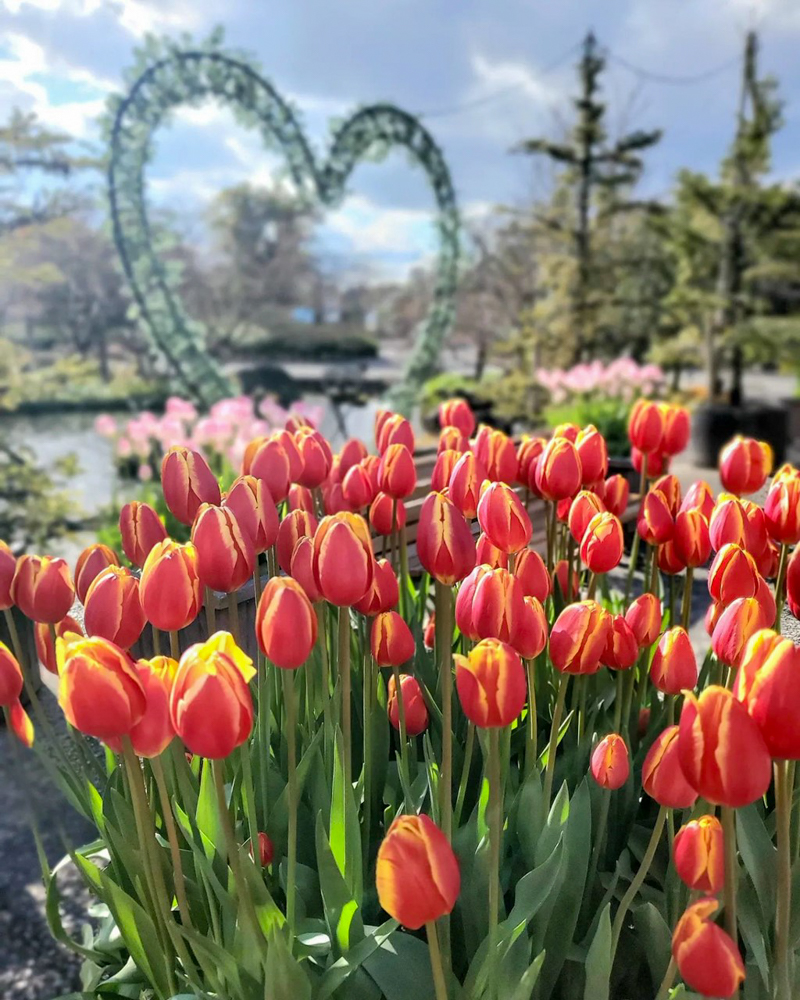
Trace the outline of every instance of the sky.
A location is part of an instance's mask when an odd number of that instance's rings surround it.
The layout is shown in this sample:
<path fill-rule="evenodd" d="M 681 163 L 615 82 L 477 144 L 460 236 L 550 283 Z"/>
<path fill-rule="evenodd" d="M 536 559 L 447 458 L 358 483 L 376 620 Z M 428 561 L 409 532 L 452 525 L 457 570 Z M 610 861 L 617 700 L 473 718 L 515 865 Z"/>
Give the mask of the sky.
<path fill-rule="evenodd" d="M 568 122 L 580 41 L 591 27 L 609 56 L 604 82 L 611 130 L 663 127 L 664 140 L 648 157 L 642 192 L 667 198 L 680 166 L 713 172 L 731 139 L 744 34 L 752 26 L 761 32 L 761 67 L 779 78 L 787 123 L 774 144 L 773 173 L 786 181 L 800 175 L 800 0 L 154 0 L 0 0 L 0 118 L 16 107 L 35 111 L 44 122 L 95 146 L 99 141 L 97 121 L 110 94 L 124 92 L 123 73 L 146 33 L 205 37 L 217 24 L 225 26 L 225 46 L 253 53 L 263 72 L 296 106 L 321 157 L 329 135 L 329 124 L 360 105 L 387 100 L 419 115 L 446 153 L 464 217 L 477 225 L 498 204 L 522 204 L 546 184 L 546 170 L 510 150 L 526 136 L 557 134 Z M 328 213 L 316 237 L 333 268 L 347 264 L 374 276 L 396 275 L 430 256 L 436 246 L 431 220 L 432 197 L 424 175 L 401 154 L 355 169 L 342 207 Z M 238 182 L 271 183 L 281 164 L 220 105 L 209 103 L 180 111 L 156 136 L 157 153 L 146 177 L 151 200 L 181 214 L 190 229 L 216 192 Z"/>

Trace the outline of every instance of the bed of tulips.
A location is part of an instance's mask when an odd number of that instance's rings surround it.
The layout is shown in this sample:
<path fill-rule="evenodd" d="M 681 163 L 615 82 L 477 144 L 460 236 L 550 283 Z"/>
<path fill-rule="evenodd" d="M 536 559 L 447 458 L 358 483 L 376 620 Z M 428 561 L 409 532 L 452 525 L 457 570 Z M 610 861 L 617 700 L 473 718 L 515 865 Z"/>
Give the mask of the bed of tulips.
<path fill-rule="evenodd" d="M 59 915 L 58 870 L 45 872 L 48 918 L 56 938 L 83 956 L 83 996 L 279 1000 L 283 998 L 589 1000 L 703 996 L 789 999 L 800 994 L 800 831 L 795 760 L 800 758 L 800 650 L 780 635 L 781 607 L 800 605 L 800 472 L 785 466 L 771 480 L 763 507 L 745 498 L 762 489 L 772 470 L 767 446 L 738 438 L 721 455 L 722 496 L 698 481 L 684 494 L 667 465 L 689 440 L 689 417 L 681 408 L 640 400 L 631 413 L 629 435 L 643 490 L 625 568 L 627 481 L 607 475 L 606 443 L 593 427 L 562 426 L 549 441 L 530 437 L 517 442 L 475 422 L 466 403 L 443 403 L 440 448 L 413 542 L 424 575 L 411 579 L 406 525 L 417 476 L 412 428 L 402 417 L 382 411 L 376 420 L 376 456 L 352 440 L 335 456 L 320 434 L 300 419 L 246 447 L 241 476 L 224 492 L 200 454 L 179 446 L 165 455 L 161 479 L 167 506 L 192 531 L 191 543 L 173 542 L 151 507 L 131 502 L 119 515 L 127 567 L 104 545 L 85 550 L 72 575 L 63 560 L 0 551 L 0 598 L 14 642 L 0 649 L 0 704 L 20 741 L 37 752 L 71 803 L 96 825 L 97 840 L 69 854 L 97 900 L 94 930 L 71 940 Z M 39 660 L 57 676 L 70 744 L 56 738 L 34 690 L 20 615 L 33 623 Z M 688 638 L 694 575 L 708 566 L 710 651 L 699 657 Z M 546 549 L 533 550 L 532 501 L 546 529 Z"/>

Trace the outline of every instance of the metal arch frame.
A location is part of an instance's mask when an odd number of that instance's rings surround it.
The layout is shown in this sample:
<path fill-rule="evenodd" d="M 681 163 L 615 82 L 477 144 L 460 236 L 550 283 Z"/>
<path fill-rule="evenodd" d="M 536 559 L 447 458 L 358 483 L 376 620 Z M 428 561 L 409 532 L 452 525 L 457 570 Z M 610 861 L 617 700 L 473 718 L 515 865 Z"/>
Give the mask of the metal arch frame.
<path fill-rule="evenodd" d="M 135 301 L 135 310 L 148 326 L 152 340 L 191 395 L 206 406 L 234 390 L 204 349 L 205 327 L 187 317 L 177 287 L 180 269 L 162 260 L 148 217 L 144 172 L 152 153 L 152 135 L 174 108 L 212 95 L 229 106 L 247 126 L 259 128 L 265 141 L 283 153 L 296 186 L 330 208 L 343 198 L 351 171 L 361 162 L 397 147 L 406 149 L 415 163 L 424 169 L 436 200 L 439 249 L 433 302 L 420 328 L 400 385 L 394 391 L 394 404 L 408 409 L 423 382 L 436 373 L 441 349 L 454 320 L 460 246 L 460 219 L 450 173 L 440 148 L 419 119 L 391 104 L 381 103 L 359 109 L 334 129 L 325 162 L 319 162 L 303 131 L 298 115 L 248 58 L 220 50 L 213 40 L 208 47 L 177 48 L 166 44 L 166 53 L 150 57 L 125 97 L 114 99 L 107 124 L 109 151 L 107 178 L 113 237 Z"/>

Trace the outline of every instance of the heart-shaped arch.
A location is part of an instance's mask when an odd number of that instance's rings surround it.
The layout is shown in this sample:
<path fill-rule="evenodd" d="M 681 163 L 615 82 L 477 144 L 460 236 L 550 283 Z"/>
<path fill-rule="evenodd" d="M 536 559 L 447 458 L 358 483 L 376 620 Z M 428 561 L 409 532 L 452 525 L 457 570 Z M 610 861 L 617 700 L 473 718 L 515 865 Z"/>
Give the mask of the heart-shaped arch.
<path fill-rule="evenodd" d="M 453 321 L 460 238 L 460 220 L 449 170 L 437 143 L 416 117 L 390 104 L 376 104 L 358 110 L 335 129 L 325 162 L 318 162 L 293 109 L 247 59 L 212 46 L 195 49 L 168 48 L 165 53 L 151 51 L 126 97 L 115 99 L 109 121 L 108 187 L 114 239 L 140 315 L 176 376 L 198 401 L 207 404 L 231 392 L 231 387 L 205 350 L 205 327 L 187 316 L 175 284 L 179 272 L 159 255 L 167 248 L 156 244 L 147 209 L 144 172 L 152 153 L 152 135 L 175 107 L 213 96 L 229 106 L 244 125 L 258 128 L 267 143 L 278 147 L 285 157 L 294 182 L 329 208 L 341 200 L 351 172 L 360 161 L 398 146 L 406 149 L 428 177 L 437 205 L 438 258 L 434 299 L 421 328 L 395 397 L 397 406 L 408 406 L 424 380 L 435 373 L 441 349 Z"/>

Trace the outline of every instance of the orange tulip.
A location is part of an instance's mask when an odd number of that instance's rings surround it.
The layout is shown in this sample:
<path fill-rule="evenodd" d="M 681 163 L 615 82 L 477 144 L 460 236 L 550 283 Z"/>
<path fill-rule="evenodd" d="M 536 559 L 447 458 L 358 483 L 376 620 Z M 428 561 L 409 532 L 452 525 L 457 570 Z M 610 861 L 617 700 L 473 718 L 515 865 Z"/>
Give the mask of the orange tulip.
<path fill-rule="evenodd" d="M 400 674 L 400 688 L 402 697 L 406 731 L 409 736 L 418 736 L 427 729 L 429 719 L 427 707 L 419 684 L 415 677 L 409 674 Z M 387 712 L 391 724 L 396 730 L 400 731 L 400 719 L 399 702 L 394 675 L 389 677 L 387 700 Z"/>
<path fill-rule="evenodd" d="M 275 503 L 264 481 L 247 474 L 236 479 L 223 499 L 223 506 L 230 509 L 235 514 L 240 528 L 251 537 L 256 555 L 263 552 L 275 545 L 279 528 L 279 521 Z"/>
<path fill-rule="evenodd" d="M 55 646 L 50 624 L 35 622 L 34 627 L 34 642 L 38 661 L 51 673 L 57 675 L 58 671 Z M 83 635 L 83 629 L 76 619 L 69 615 L 54 625 L 56 639 L 65 636 L 68 632 L 72 632 L 79 636 Z"/>
<path fill-rule="evenodd" d="M 712 636 L 712 649 L 719 660 L 729 666 L 738 667 L 749 639 L 759 631 L 771 625 L 774 620 L 774 615 L 768 619 L 764 609 L 756 598 L 739 598 L 723 609 L 714 625 Z"/>
<path fill-rule="evenodd" d="M 375 562 L 369 530 L 365 520 L 359 515 L 349 512 L 343 512 L 322 518 L 314 535 L 314 574 L 318 589 L 327 601 L 341 607 L 351 606 L 364 597 L 372 585 Z"/>
<path fill-rule="evenodd" d="M 307 536 L 302 536 L 298 540 L 290 563 L 291 577 L 300 584 L 310 601 L 315 604 L 323 599 L 316 582 L 313 569 L 313 540 Z"/>
<path fill-rule="evenodd" d="M 653 483 L 651 490 L 659 492 L 663 495 L 670 513 L 674 519 L 680 510 L 681 504 L 681 487 L 679 479 L 675 475 L 667 474 L 662 476 Z"/>
<path fill-rule="evenodd" d="M 682 690 L 695 688 L 698 678 L 698 668 L 695 654 L 687 632 L 682 627 L 676 626 L 665 632 L 660 639 L 650 666 L 650 678 L 657 689 L 668 695 L 678 695 Z"/>
<path fill-rule="evenodd" d="M 452 470 L 449 481 L 449 498 L 467 519 L 474 519 L 477 515 L 478 504 L 481 496 L 481 486 L 486 477 L 485 470 L 472 451 L 468 451 L 461 455 Z"/>
<path fill-rule="evenodd" d="M 119 566 L 119 561 L 115 552 L 105 544 L 95 543 L 82 550 L 77 560 L 74 573 L 75 589 L 79 600 L 85 604 L 87 592 L 91 584 L 100 572 L 109 566 Z"/>
<path fill-rule="evenodd" d="M 632 408 L 629 416 L 628 429 L 628 434 L 632 447 L 646 455 L 661 450 L 665 429 L 665 414 L 659 404 L 650 400 L 638 399 Z"/>
<path fill-rule="evenodd" d="M 192 543 L 180 544 L 168 538 L 154 547 L 148 556 L 142 571 L 139 593 L 142 608 L 146 617 L 155 627 L 165 631 L 177 631 L 189 625 L 196 617 L 202 604 L 202 588 L 198 571 L 197 551 Z"/>
<path fill-rule="evenodd" d="M 524 595 L 520 582 L 506 569 L 498 568 L 481 575 L 475 587 L 472 603 L 471 622 L 475 633 L 482 639 L 494 638 L 512 644 L 522 616 L 524 607 Z"/>
<path fill-rule="evenodd" d="M 637 529 L 640 536 L 648 545 L 660 545 L 672 540 L 675 524 L 667 499 L 664 494 L 652 488 L 645 496 L 637 522 Z"/>
<path fill-rule="evenodd" d="M 520 582 L 524 595 L 534 597 L 542 603 L 547 599 L 552 589 L 551 581 L 544 561 L 539 553 L 533 549 L 523 549 L 516 556 L 513 574 Z"/>
<path fill-rule="evenodd" d="M 767 529 L 771 537 L 782 544 L 797 545 L 800 540 L 800 476 L 794 475 L 774 480 L 768 492 L 764 505 L 764 513 Z"/>
<path fill-rule="evenodd" d="M 339 467 L 343 478 L 350 468 L 361 463 L 368 456 L 368 451 L 364 442 L 356 438 L 350 438 L 344 444 L 340 450 L 338 457 L 339 459 Z"/>
<path fill-rule="evenodd" d="M 630 492 L 630 485 L 624 476 L 617 474 L 606 479 L 604 486 L 603 497 L 603 501 L 607 509 L 619 517 L 626 511 Z"/>
<path fill-rule="evenodd" d="M 255 673 L 250 658 L 237 647 L 230 633 L 217 633 L 205 642 L 190 646 L 182 656 L 172 685 L 169 704 L 171 721 L 175 731 L 190 752 L 211 759 L 223 759 L 249 738 L 253 723 L 253 706 L 248 684 Z"/>
<path fill-rule="evenodd" d="M 667 728 L 657 737 L 647 754 L 642 766 L 642 787 L 647 794 L 662 806 L 675 809 L 691 808 L 697 800 L 698 793 L 686 778 L 679 759 L 679 727 L 674 725 Z"/>
<path fill-rule="evenodd" d="M 561 500 L 575 495 L 580 488 L 582 477 L 581 459 L 575 446 L 567 438 L 555 437 L 548 442 L 537 463 L 535 477 L 535 484 L 540 495 L 551 501 Z"/>
<path fill-rule="evenodd" d="M 573 422 L 565 422 L 556 426 L 552 433 L 552 438 L 565 438 L 574 444 L 581 429 L 579 425 Z"/>
<path fill-rule="evenodd" d="M 375 496 L 375 490 L 368 472 L 360 463 L 351 467 L 346 473 L 342 482 L 342 490 L 344 498 L 350 508 L 354 511 L 359 511 L 371 504 Z"/>
<path fill-rule="evenodd" d="M 106 568 L 92 581 L 85 599 L 84 624 L 88 635 L 108 639 L 123 649 L 129 649 L 140 637 L 146 622 L 139 595 L 139 581 L 127 568 L 111 565 Z"/>
<path fill-rule="evenodd" d="M 4 610 L 13 606 L 13 600 L 11 596 L 11 589 L 16 569 L 17 560 L 9 546 L 5 542 L 0 540 L 0 610 Z"/>
<path fill-rule="evenodd" d="M 638 658 L 639 652 L 639 646 L 635 634 L 623 615 L 617 614 L 611 616 L 610 625 L 605 648 L 600 659 L 602 664 L 612 669 L 619 670 L 625 670 L 631 668 Z"/>
<path fill-rule="evenodd" d="M 533 659 L 540 654 L 547 644 L 548 636 L 548 627 L 547 618 L 542 605 L 538 599 L 527 595 L 523 602 L 523 612 L 514 631 L 512 645 L 523 659 Z"/>
<path fill-rule="evenodd" d="M 496 639 L 483 639 L 465 656 L 455 654 L 456 674 L 456 686 L 463 711 L 470 721 L 480 728 L 500 728 L 510 725 L 519 715 L 525 703 L 527 692 L 526 676 L 519 654 L 509 645 Z"/>
<path fill-rule="evenodd" d="M 738 545 L 730 543 L 720 548 L 709 569 L 708 582 L 709 593 L 713 599 L 726 605 L 741 597 L 754 597 L 758 591 L 760 577 L 753 556 Z"/>
<path fill-rule="evenodd" d="M 446 451 L 453 451 L 460 455 L 471 449 L 470 442 L 468 437 L 463 435 L 457 427 L 453 426 L 444 426 L 440 432 L 437 450 L 437 454 L 440 455 Z"/>
<path fill-rule="evenodd" d="M 394 611 L 386 611 L 376 616 L 373 620 L 370 643 L 372 656 L 377 664 L 382 667 L 401 666 L 413 658 L 415 654 L 415 642 L 412 634 L 408 626 L 402 617 Z"/>
<path fill-rule="evenodd" d="M 403 444 L 413 456 L 415 448 L 415 438 L 413 430 L 408 420 L 399 414 L 389 413 L 381 424 L 379 432 L 376 438 L 376 442 L 379 454 L 383 455 L 392 444 Z"/>
<path fill-rule="evenodd" d="M 311 489 L 319 487 L 327 478 L 331 470 L 333 458 L 330 446 L 325 438 L 316 429 L 304 427 L 295 431 L 294 438 L 302 459 L 302 470 L 292 478 L 301 485 Z"/>
<path fill-rule="evenodd" d="M 461 434 L 468 438 L 474 433 L 476 422 L 475 417 L 469 403 L 465 399 L 455 398 L 440 402 L 438 413 L 440 426 L 443 428 L 449 426 L 457 427 Z"/>
<path fill-rule="evenodd" d="M 314 431 L 314 427 L 310 425 L 299 425 L 292 430 L 288 427 L 274 431 L 271 436 L 272 440 L 281 446 L 288 460 L 289 472 L 289 481 L 293 483 L 299 483 L 305 469 L 305 459 L 299 443 L 300 436 Z M 323 440 L 323 452 L 327 447 L 327 442 Z M 311 484 L 302 484 L 306 487 Z"/>
<path fill-rule="evenodd" d="M 574 442 L 580 459 L 582 472 L 582 483 L 586 485 L 605 479 L 608 471 L 608 452 L 605 438 L 594 425 L 589 424 L 578 433 Z"/>
<path fill-rule="evenodd" d="M 530 519 L 515 491 L 505 483 L 493 482 L 483 492 L 478 505 L 478 519 L 481 529 L 493 544 L 503 552 L 515 553 L 525 548 L 531 539 L 532 527 Z"/>
<path fill-rule="evenodd" d="M 292 479 L 290 461 L 284 446 L 273 437 L 262 437 L 254 440 L 247 447 L 242 465 L 242 472 L 263 481 L 275 503 L 280 503 L 287 497 Z"/>
<path fill-rule="evenodd" d="M 599 671 L 601 657 L 606 647 L 611 626 L 611 615 L 594 600 L 586 600 L 571 604 L 564 608 L 553 625 L 550 637 L 550 657 L 554 667 L 560 672 L 574 674 L 590 674 Z"/>
<path fill-rule="evenodd" d="M 709 535 L 709 527 L 703 514 L 697 509 L 679 511 L 675 523 L 673 539 L 675 554 L 677 559 L 684 568 L 690 566 L 694 568 L 704 565 L 710 556 L 711 548 L 711 541 Z"/>
<path fill-rule="evenodd" d="M 727 998 L 733 995 L 745 978 L 745 969 L 738 946 L 728 934 L 709 918 L 719 909 L 718 900 L 707 896 L 689 906 L 676 925 L 672 940 L 672 952 L 681 975 L 690 989 L 708 997 Z"/>
<path fill-rule="evenodd" d="M 300 584 L 291 577 L 273 577 L 268 581 L 261 595 L 256 614 L 256 635 L 260 649 L 271 662 L 283 669 L 295 669 L 303 664 L 309 657 L 317 639 L 317 619 L 308 597 Z"/>
<path fill-rule="evenodd" d="M 162 487 L 167 507 L 182 524 L 191 525 L 202 503 L 218 505 L 221 499 L 219 485 L 206 461 L 200 453 L 181 446 L 174 446 L 167 451 L 162 461 L 161 472 Z"/>
<path fill-rule="evenodd" d="M 413 931 L 451 912 L 460 893 L 460 873 L 457 859 L 443 832 L 426 815 L 400 815 L 395 818 L 379 848 L 376 867 L 376 881 L 379 903 L 388 914 Z"/>
<path fill-rule="evenodd" d="M 708 687 L 697 697 L 690 693 L 686 694 L 679 727 L 678 752 L 681 766 L 689 782 L 702 797 L 715 804 L 736 808 L 747 805 L 764 796 L 771 780 L 771 758 L 760 731 L 743 704 L 728 689 L 713 685 Z"/>
<path fill-rule="evenodd" d="M 128 654 L 113 643 L 103 638 L 85 638 L 71 633 L 55 642 L 60 681 L 59 690 L 59 703 L 69 723 L 81 732 L 104 741 L 128 735 L 144 715 L 146 707 L 146 693 Z"/>
<path fill-rule="evenodd" d="M 798 683 L 800 676 L 800 651 L 791 640 L 782 638 L 772 631 L 764 629 L 753 636 L 743 653 L 734 692 L 746 705 L 748 713 L 758 727 L 772 758 L 800 760 L 800 697 Z"/>
<path fill-rule="evenodd" d="M 276 552 L 278 563 L 284 573 L 290 573 L 292 556 L 299 538 L 306 536 L 313 537 L 318 525 L 316 518 L 303 509 L 297 509 L 289 512 L 280 523 L 276 541 Z"/>
<path fill-rule="evenodd" d="M 593 492 L 586 490 L 581 490 L 569 503 L 569 509 L 567 520 L 569 530 L 576 543 L 580 544 L 590 522 L 595 515 L 606 510 L 604 502 Z"/>
<path fill-rule="evenodd" d="M 681 504 L 681 510 L 699 510 L 707 520 L 710 518 L 715 505 L 714 495 L 708 483 L 702 480 L 697 480 L 689 488 Z"/>
<path fill-rule="evenodd" d="M 724 832 L 720 822 L 715 816 L 705 815 L 682 826 L 675 836 L 673 844 L 673 861 L 679 877 L 694 891 L 713 894 L 719 893 L 724 885 Z"/>
<path fill-rule="evenodd" d="M 18 662 L 6 645 L 0 641 L 0 708 L 8 709 L 10 725 L 18 739 L 27 747 L 32 747 L 34 740 L 34 730 L 30 719 L 22 706 L 20 699 L 24 685 L 23 674 Z"/>
<path fill-rule="evenodd" d="M 486 534 L 482 533 L 478 536 L 476 547 L 476 564 L 485 564 L 493 568 L 499 568 L 508 569 L 509 563 L 509 558 L 508 553 L 494 546 Z"/>
<path fill-rule="evenodd" d="M 241 527 L 232 509 L 205 504 L 200 507 L 192 529 L 192 540 L 197 552 L 197 568 L 202 585 L 213 590 L 229 593 L 236 591 L 253 575 L 256 558 L 252 537 Z"/>
<path fill-rule="evenodd" d="M 382 454 L 378 471 L 378 486 L 380 491 L 387 494 L 393 499 L 404 499 L 412 495 L 416 487 L 417 478 L 416 469 L 412 453 L 403 443 L 390 444 Z"/>
<path fill-rule="evenodd" d="M 526 435 L 522 439 L 517 449 L 518 471 L 518 480 L 520 484 L 530 488 L 535 476 L 535 467 L 546 443 L 546 439 L 541 437 L 530 437 Z"/>
<path fill-rule="evenodd" d="M 168 747 L 175 735 L 175 731 L 170 714 L 170 697 L 178 665 L 174 659 L 164 656 L 157 656 L 150 660 L 139 660 L 133 666 L 141 683 L 146 697 L 146 705 L 144 713 L 138 722 L 131 729 L 129 735 L 134 752 L 137 756 L 147 758 L 157 757 Z M 106 741 L 114 752 L 119 753 L 122 749 L 121 739 L 112 737 Z"/>
<path fill-rule="evenodd" d="M 476 547 L 469 525 L 459 510 L 444 494 L 431 492 L 421 506 L 417 537 L 417 552 L 422 566 L 440 583 L 450 586 L 462 579 L 474 568 L 476 556 Z"/>
<path fill-rule="evenodd" d="M 485 468 L 489 479 L 495 482 L 502 482 L 509 485 L 517 481 L 519 470 L 519 464 L 514 443 L 510 437 L 500 430 L 491 429 L 482 441 L 486 442 L 482 447 L 476 439 L 475 449 L 476 455 Z"/>
<path fill-rule="evenodd" d="M 139 568 L 143 566 L 152 548 L 167 537 L 166 529 L 155 510 L 148 503 L 132 501 L 121 508 L 119 523 L 123 551 L 130 562 Z"/>
<path fill-rule="evenodd" d="M 580 558 L 592 573 L 606 573 L 618 565 L 624 552 L 623 530 L 619 518 L 607 511 L 595 515 L 589 523 L 580 544 Z"/>
<path fill-rule="evenodd" d="M 458 462 L 462 456 L 461 452 L 450 449 L 439 452 L 431 474 L 431 489 L 435 491 L 440 492 L 448 487 L 452 472 Z"/>
<path fill-rule="evenodd" d="M 658 638 L 661 632 L 662 624 L 662 614 L 661 601 L 653 594 L 648 592 L 641 595 L 632 602 L 625 614 L 626 620 L 631 627 L 641 648 L 651 646 Z"/>
<path fill-rule="evenodd" d="M 740 496 L 754 493 L 761 488 L 772 469 L 773 461 L 772 451 L 768 443 L 737 435 L 721 451 L 719 461 L 719 472 L 723 487 L 728 492 Z"/>
<path fill-rule="evenodd" d="M 75 593 L 68 566 L 64 559 L 25 554 L 18 559 L 11 587 L 11 595 L 13 602 L 25 616 L 34 621 L 50 623 L 58 622 L 66 616 L 73 604 Z"/>
<path fill-rule="evenodd" d="M 402 529 L 406 525 L 407 515 L 405 506 L 402 500 L 396 501 L 396 520 L 393 526 L 393 513 L 395 501 L 385 493 L 379 492 L 373 501 L 369 511 L 369 518 L 371 526 L 377 534 L 387 537 L 392 534 L 394 530 Z"/>
<path fill-rule="evenodd" d="M 553 588 L 557 582 L 561 595 L 568 601 L 573 601 L 578 595 L 580 587 L 580 576 L 576 569 L 573 569 L 571 582 L 568 578 L 569 573 L 567 560 L 560 560 L 554 568 L 552 582 Z"/>
<path fill-rule="evenodd" d="M 691 429 L 689 412 L 683 407 L 671 405 L 665 408 L 664 415 L 664 430 L 662 439 L 660 443 L 660 449 L 668 455 L 674 455 L 684 451 L 688 444 Z"/>
<path fill-rule="evenodd" d="M 480 638 L 473 621 L 473 613 L 475 593 L 480 582 L 485 575 L 492 572 L 492 568 L 490 564 L 478 563 L 462 582 L 457 594 L 455 604 L 455 623 L 462 635 L 476 643 Z"/>
<path fill-rule="evenodd" d="M 627 745 L 623 737 L 617 734 L 609 734 L 598 743 L 593 752 L 591 758 L 590 769 L 592 776 L 599 786 L 605 789 L 614 790 L 618 789 L 626 783 L 630 774 L 630 759 Z"/>
<path fill-rule="evenodd" d="M 366 616 L 373 617 L 382 612 L 392 610 L 397 604 L 399 600 L 399 586 L 396 574 L 391 564 L 385 559 L 376 560 L 372 585 L 370 589 L 361 600 L 354 605 L 355 609 Z"/>

